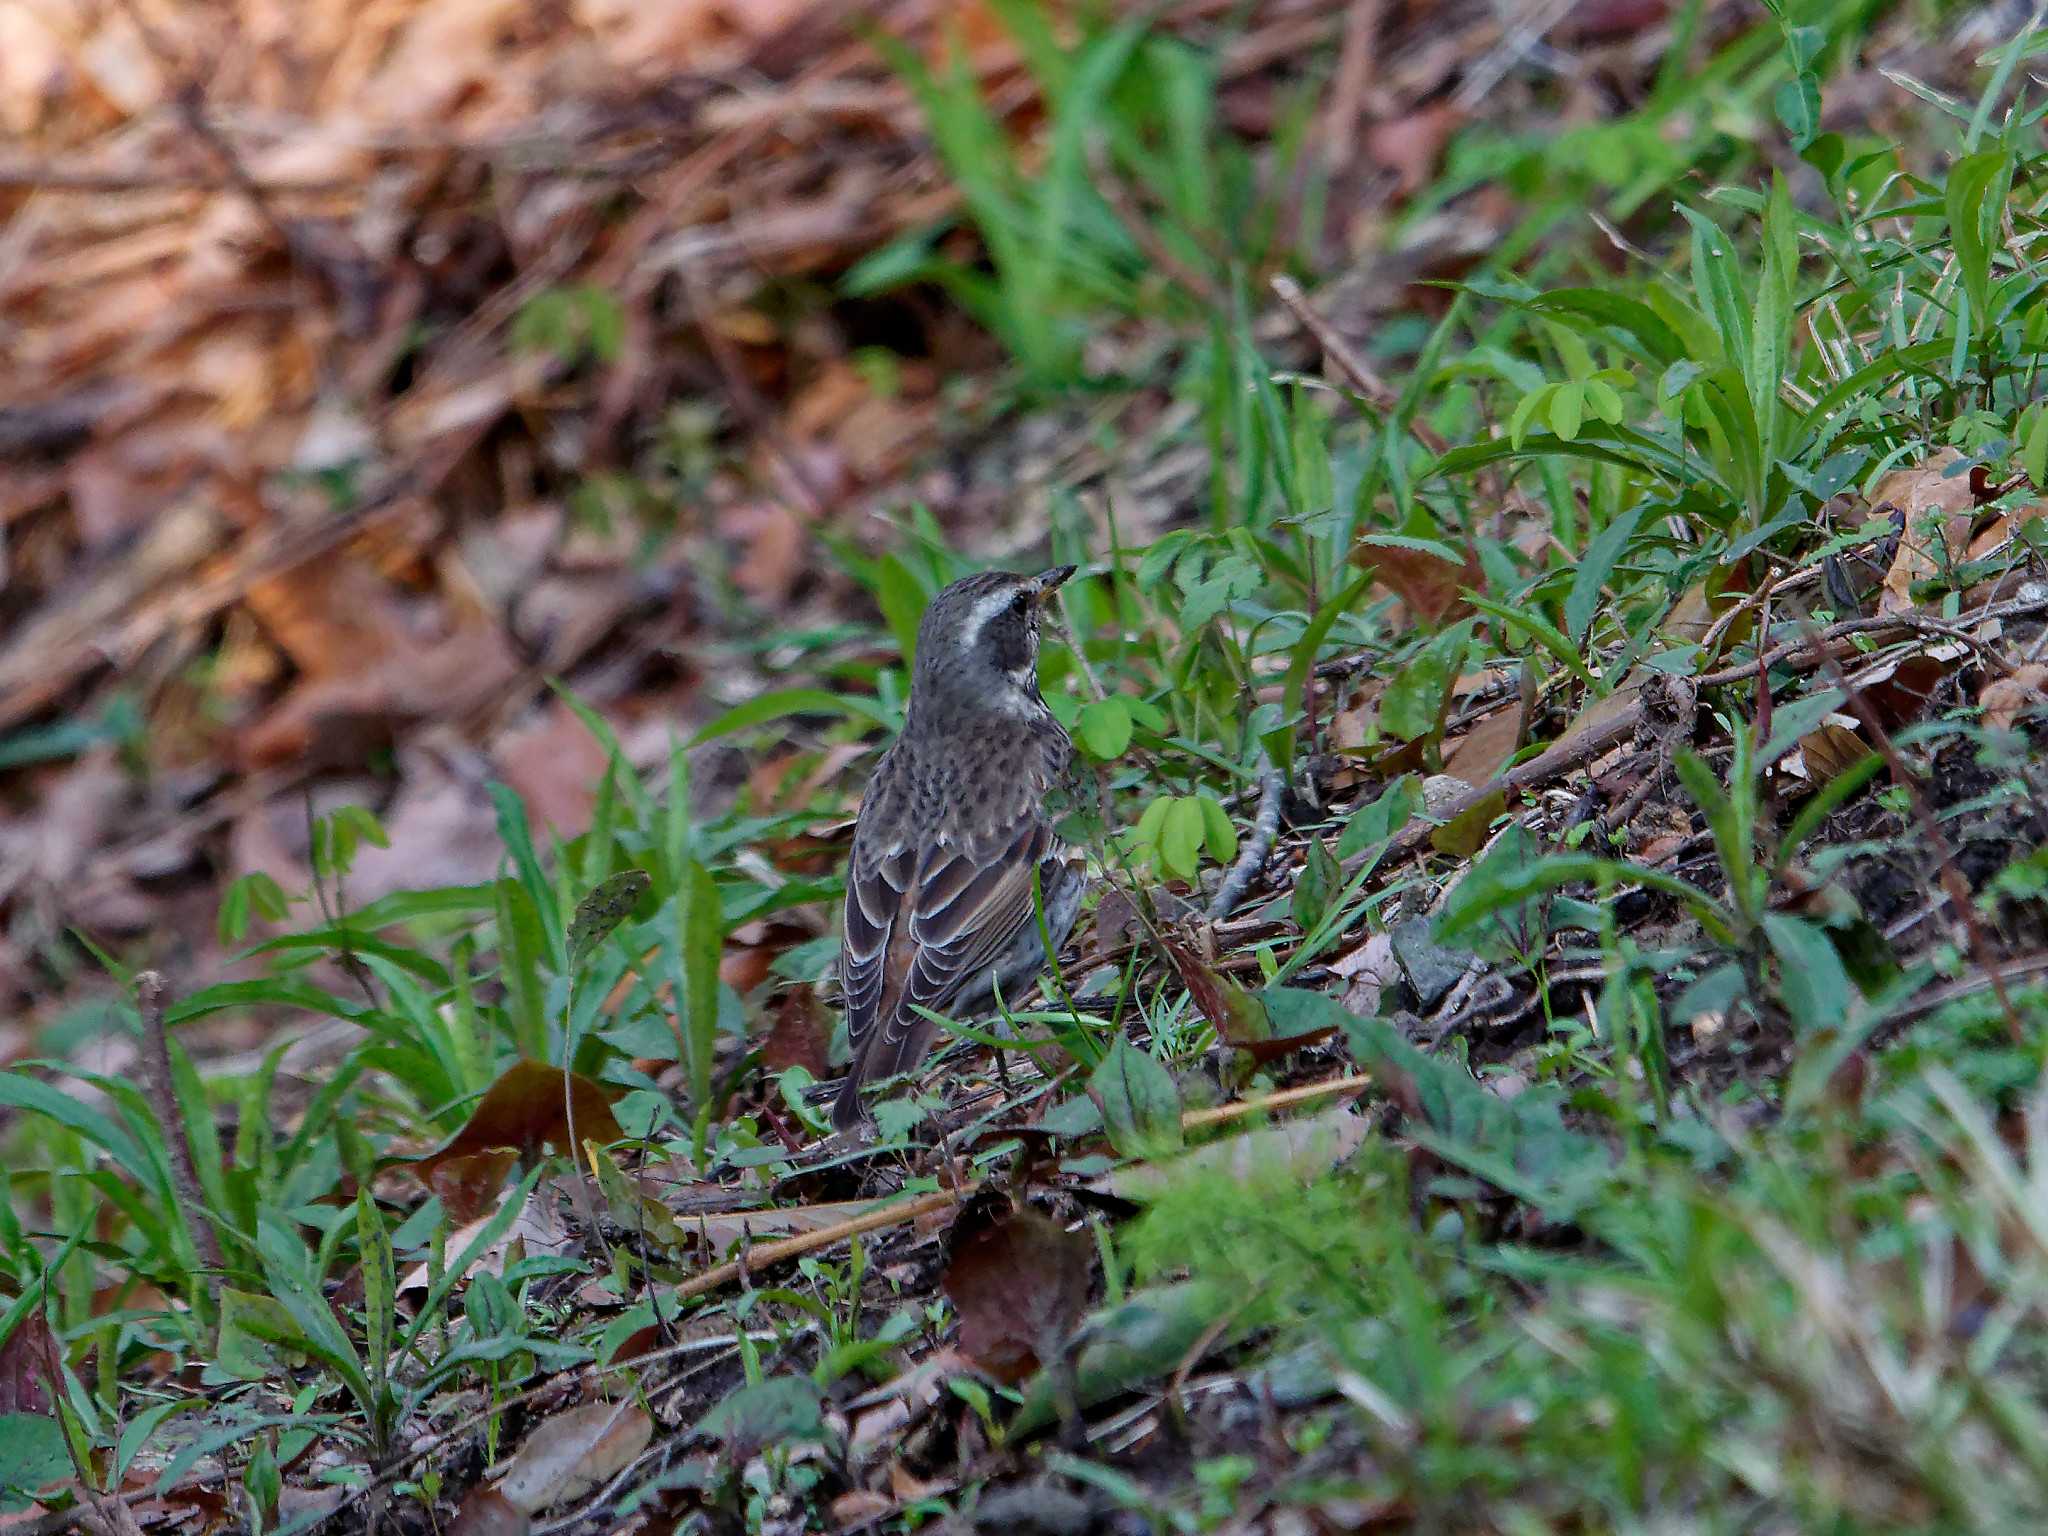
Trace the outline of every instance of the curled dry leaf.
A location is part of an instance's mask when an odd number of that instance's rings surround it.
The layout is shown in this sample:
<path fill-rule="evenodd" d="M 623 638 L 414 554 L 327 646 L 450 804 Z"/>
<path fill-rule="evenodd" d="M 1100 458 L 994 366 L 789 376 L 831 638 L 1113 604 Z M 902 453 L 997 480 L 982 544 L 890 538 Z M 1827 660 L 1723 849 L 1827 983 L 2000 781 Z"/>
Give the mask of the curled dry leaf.
<path fill-rule="evenodd" d="M 1981 690 L 1978 701 L 1984 712 L 1984 724 L 1991 729 L 2011 729 L 2021 715 L 2039 706 L 2048 690 L 2048 663 L 2030 662 L 2020 666 L 2007 676 L 1993 680 Z"/>
<path fill-rule="evenodd" d="M 1869 749 L 1855 730 L 1848 725 L 1830 721 L 1802 738 L 1799 743 L 1800 757 L 1808 778 L 1816 789 L 1822 787 L 1846 772 L 1863 758 Z"/>
<path fill-rule="evenodd" d="M 570 1151 L 562 1071 L 545 1063 L 523 1060 L 508 1068 L 487 1091 L 468 1123 L 442 1146 L 410 1164 L 418 1176 L 430 1185 L 437 1169 L 447 1160 L 503 1148 L 515 1148 L 522 1158 L 530 1161 L 545 1147 Z M 577 1139 L 610 1143 L 623 1135 L 610 1108 L 612 1092 L 580 1074 L 571 1074 L 569 1092 Z"/>
<path fill-rule="evenodd" d="M 472 1489 L 464 1499 L 450 1528 L 450 1536 L 525 1536 L 531 1528 L 531 1519 L 494 1488 L 480 1486 Z"/>
<path fill-rule="evenodd" d="M 1087 1307 L 1095 1245 L 1085 1233 L 1072 1232 L 1031 1208 L 1008 1210 L 996 1199 L 978 1199 L 955 1222 L 942 1287 L 960 1317 L 959 1350 L 990 1376 L 1005 1382 L 1021 1381 L 1038 1367 L 1044 1355 L 1059 1347 Z"/>
<path fill-rule="evenodd" d="M 1521 724 L 1517 709 L 1508 707 L 1497 710 L 1474 725 L 1444 756 L 1444 773 L 1475 788 L 1491 780 L 1513 754 L 1520 742 Z"/>
<path fill-rule="evenodd" d="M 1877 609 L 1880 615 L 1912 610 L 1911 585 L 1936 575 L 1945 565 L 1961 557 L 1968 546 L 1976 505 L 1970 475 L 1948 472 L 1963 460 L 1960 451 L 1946 447 L 1917 466 L 1891 471 L 1870 490 L 1871 505 L 1881 510 L 1888 504 L 1905 514 L 1905 524 L 1892 565 L 1886 573 Z M 1937 537 L 1942 541 L 1939 555 L 1929 539 Z"/>
<path fill-rule="evenodd" d="M 571 1409 L 544 1422 L 526 1440 L 495 1489 L 514 1509 L 530 1514 L 576 1500 L 630 1465 L 652 1439 L 653 1423 L 645 1411 L 630 1401 L 616 1404 L 597 1402 Z"/>

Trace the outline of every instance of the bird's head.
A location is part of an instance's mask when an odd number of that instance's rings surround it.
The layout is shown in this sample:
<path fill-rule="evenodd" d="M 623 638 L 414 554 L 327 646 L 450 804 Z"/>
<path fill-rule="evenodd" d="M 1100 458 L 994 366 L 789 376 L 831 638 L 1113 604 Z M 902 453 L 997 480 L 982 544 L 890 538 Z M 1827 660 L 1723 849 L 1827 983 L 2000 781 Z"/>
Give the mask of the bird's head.
<path fill-rule="evenodd" d="M 920 623 L 912 695 L 1002 710 L 1013 701 L 1025 706 L 1038 704 L 1037 665 L 1041 616 L 1057 588 L 1077 569 L 1068 564 L 1031 576 L 991 570 L 968 576 L 948 585 L 932 601 Z"/>

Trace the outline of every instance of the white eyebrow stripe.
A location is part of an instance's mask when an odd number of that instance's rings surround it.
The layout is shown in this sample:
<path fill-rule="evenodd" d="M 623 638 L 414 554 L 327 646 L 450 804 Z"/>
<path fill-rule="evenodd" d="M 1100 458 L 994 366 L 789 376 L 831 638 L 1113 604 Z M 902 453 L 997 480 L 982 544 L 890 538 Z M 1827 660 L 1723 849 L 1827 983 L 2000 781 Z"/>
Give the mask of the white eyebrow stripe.
<path fill-rule="evenodd" d="M 1008 608 L 1015 598 L 1017 588 L 1013 586 L 1005 586 L 985 595 L 977 601 L 970 611 L 963 638 L 965 643 L 970 646 L 976 641 L 989 621 L 999 613 Z"/>

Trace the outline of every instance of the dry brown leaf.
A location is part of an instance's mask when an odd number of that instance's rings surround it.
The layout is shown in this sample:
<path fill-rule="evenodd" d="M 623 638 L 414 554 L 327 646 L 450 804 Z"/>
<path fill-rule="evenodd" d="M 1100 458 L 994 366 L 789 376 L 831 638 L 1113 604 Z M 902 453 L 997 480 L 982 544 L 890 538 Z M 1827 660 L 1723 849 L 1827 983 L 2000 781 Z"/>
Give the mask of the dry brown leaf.
<path fill-rule="evenodd" d="M 491 1212 L 501 1201 L 506 1179 L 519 1159 L 517 1148 L 505 1147 L 443 1158 L 432 1166 L 427 1174 L 427 1183 L 435 1195 L 439 1197 L 450 1221 L 462 1227 Z"/>
<path fill-rule="evenodd" d="M 1511 703 L 1481 720 L 1460 739 L 1445 756 L 1443 768 L 1445 773 L 1473 787 L 1489 782 L 1513 754 L 1519 744 L 1520 722 L 1518 709 Z"/>
<path fill-rule="evenodd" d="M 832 1519 L 839 1529 L 851 1529 L 875 1524 L 898 1509 L 897 1502 L 882 1493 L 865 1489 L 853 1489 L 834 1497 L 830 1507 Z"/>
<path fill-rule="evenodd" d="M 470 1270 L 501 1275 L 508 1264 L 520 1257 L 537 1253 L 572 1254 L 577 1242 L 568 1232 L 557 1211 L 554 1195 L 545 1182 L 531 1192 L 503 1235 L 473 1260 Z M 511 1196 L 507 1190 L 495 1208 L 449 1234 L 446 1251 L 459 1259 Z M 429 1265 L 421 1263 L 403 1277 L 397 1288 L 400 1295 L 426 1292 L 434 1280 Z"/>
<path fill-rule="evenodd" d="M 2044 516 L 2048 516 L 2048 502 L 2033 502 L 1998 516 L 1985 528 L 1971 539 L 1966 551 L 1966 558 L 1973 561 L 1989 558 L 2002 551 L 2013 539 L 2020 525 Z"/>
<path fill-rule="evenodd" d="M 11 1414 L 50 1415 L 53 1407 L 47 1390 L 52 1362 L 60 1358 L 56 1342 L 39 1306 L 22 1317 L 4 1342 L 0 1342 L 0 1415 Z"/>
<path fill-rule="evenodd" d="M 1329 970 L 1347 983 L 1341 999 L 1345 1008 L 1361 1015 L 1377 1015 L 1383 991 L 1402 980 L 1390 933 L 1380 931 L 1372 934 L 1359 946 L 1332 962 Z"/>
<path fill-rule="evenodd" d="M 1967 648 L 1957 645 L 1906 656 L 1895 662 L 1880 665 L 1857 680 L 1857 693 L 1887 730 L 1918 718 L 1927 708 L 1935 691 L 1949 675 L 1955 662 L 1968 654 Z"/>
<path fill-rule="evenodd" d="M 530 1162 L 544 1148 L 570 1149 L 567 1114 L 573 1109 L 576 1140 L 608 1143 L 621 1139 L 623 1134 L 609 1106 L 616 1092 L 579 1074 L 569 1074 L 566 1105 L 563 1071 L 540 1061 L 522 1060 L 507 1068 L 485 1093 L 466 1125 L 442 1146 L 409 1164 L 421 1181 L 430 1183 L 436 1170 L 448 1160 L 508 1147 Z"/>
<path fill-rule="evenodd" d="M 2010 675 L 1993 680 L 1981 690 L 1978 701 L 1984 712 L 1984 723 L 1988 728 L 1999 730 L 2012 728 L 2021 715 L 2038 707 L 2048 689 L 2048 663 L 2028 662 L 2015 669 Z"/>
<path fill-rule="evenodd" d="M 542 1423 L 530 1434 L 495 1487 L 509 1505 L 529 1515 L 580 1498 L 631 1464 L 652 1440 L 653 1422 L 646 1412 L 631 1401 L 589 1403 L 562 1413 Z"/>
<path fill-rule="evenodd" d="M 1368 129 L 1363 143 L 1370 160 L 1394 174 L 1393 196 L 1399 201 L 1410 198 L 1432 180 L 1449 139 L 1466 120 L 1466 113 L 1448 97 L 1390 120 L 1374 123 Z"/>
<path fill-rule="evenodd" d="M 494 1488 L 478 1485 L 466 1495 L 450 1528 L 450 1536 L 524 1536 L 531 1530 L 531 1519 Z"/>
<path fill-rule="evenodd" d="M 1604 698 L 1594 701 L 1585 707 L 1566 729 L 1556 745 L 1560 747 L 1621 717 L 1637 707 L 1642 691 L 1641 683 L 1632 683 L 1619 688 Z"/>
<path fill-rule="evenodd" d="M 810 533 L 801 516 L 786 502 L 763 500 L 729 506 L 719 514 L 720 533 L 740 548 L 732 569 L 733 584 L 750 599 L 766 608 L 778 611 L 786 606 L 803 569 Z"/>
<path fill-rule="evenodd" d="M 762 1048 L 762 1066 L 770 1073 L 780 1073 L 794 1066 L 803 1066 L 815 1080 L 830 1074 L 824 1013 L 813 988 L 805 984 L 789 988 L 776 1005 L 774 1022 Z"/>
<path fill-rule="evenodd" d="M 597 786 L 608 761 L 608 751 L 563 700 L 555 699 L 530 719 L 500 735 L 491 750 L 501 778 L 518 792 L 535 824 L 550 827 L 565 841 L 586 831 L 595 803 Z"/>
<path fill-rule="evenodd" d="M 1469 609 L 1462 595 L 1464 589 L 1484 590 L 1484 575 L 1475 550 L 1468 546 L 1461 566 L 1427 551 L 1404 546 L 1364 543 L 1354 549 L 1351 558 L 1353 564 L 1374 569 L 1379 583 L 1399 597 L 1416 623 L 1434 626 Z"/>
<path fill-rule="evenodd" d="M 1022 1381 L 1060 1344 L 1087 1307 L 1095 1244 L 1086 1233 L 1072 1232 L 1030 1207 L 1010 1211 L 1003 1201 L 983 1197 L 970 1204 L 954 1225 L 942 1286 L 960 1318 L 959 1350 L 989 1375 L 1002 1382 Z"/>
<path fill-rule="evenodd" d="M 1685 643 L 1703 643 L 1716 622 L 1749 595 L 1752 589 L 1747 562 L 1738 562 L 1734 568 L 1720 567 L 1705 580 L 1690 587 L 1678 600 L 1660 626 L 1660 631 L 1669 638 Z M 1724 640 L 1738 643 L 1745 638 L 1754 621 L 1751 614 L 1732 625 Z"/>
<path fill-rule="evenodd" d="M 1870 750 L 1855 730 L 1841 724 L 1826 723 L 1801 739 L 1799 749 L 1808 778 L 1816 788 L 1823 787 L 1860 761 Z"/>
<path fill-rule="evenodd" d="M 1888 473 L 1872 489 L 1869 496 L 1873 509 L 1881 512 L 1888 505 L 1906 513 L 1906 522 L 1893 563 L 1885 576 L 1877 608 L 1880 615 L 1912 610 L 1911 585 L 1936 575 L 1947 563 L 1961 557 L 1968 544 L 1976 506 L 1969 474 L 1944 472 L 1963 461 L 1959 449 L 1945 447 L 1920 464 Z M 1930 519 L 1938 519 L 1938 536 L 1943 543 L 1940 556 L 1929 542 L 1926 526 Z"/>

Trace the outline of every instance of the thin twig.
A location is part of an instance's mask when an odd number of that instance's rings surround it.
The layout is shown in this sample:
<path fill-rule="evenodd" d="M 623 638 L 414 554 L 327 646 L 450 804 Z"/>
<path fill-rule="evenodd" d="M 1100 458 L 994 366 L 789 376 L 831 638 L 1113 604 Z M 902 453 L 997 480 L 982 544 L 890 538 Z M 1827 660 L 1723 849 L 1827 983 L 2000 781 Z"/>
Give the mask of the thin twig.
<path fill-rule="evenodd" d="M 1259 802 L 1251 833 L 1212 899 L 1206 915 L 1211 922 L 1219 922 L 1229 917 L 1244 897 L 1269 856 L 1278 833 L 1285 782 L 1284 774 L 1262 755 L 1262 765 L 1259 777 Z"/>
<path fill-rule="evenodd" d="M 1440 825 L 1457 819 L 1493 797 L 1538 785 L 1586 763 L 1631 735 L 1642 713 L 1639 699 L 1598 725 L 1561 740 L 1536 757 L 1449 801 L 1428 819 L 1413 823 L 1394 839 L 1386 854 L 1406 853 L 1421 845 Z M 1911 614 L 1845 620 L 1791 642 L 1774 647 L 1753 660 L 1698 677 L 1694 682 L 1700 691 L 1744 681 L 1786 661 L 1804 667 L 1822 667 L 1833 661 L 1832 647 L 1849 637 L 1897 632 L 1921 633 L 1926 622 Z M 1987 607 L 1965 617 L 1972 623 L 2048 612 L 2048 597 L 2030 597 Z M 1348 876 L 1376 853 L 1370 848 L 1344 862 L 1343 871 Z"/>
<path fill-rule="evenodd" d="M 144 971 L 136 977 L 137 1001 L 142 1023 L 143 1088 L 163 1132 L 175 1194 L 201 1264 L 216 1280 L 225 1273 L 224 1259 L 196 1175 L 185 1118 L 174 1086 L 165 1019 L 168 985 L 159 971 Z"/>
<path fill-rule="evenodd" d="M 740 1258 L 711 1268 L 678 1286 L 673 1294 L 678 1303 L 712 1291 L 752 1270 L 795 1258 L 870 1230 L 897 1225 L 943 1209 L 972 1195 L 979 1183 L 965 1185 L 958 1194 L 949 1190 L 934 1191 L 908 1202 L 885 1206 L 816 1231 L 800 1234 L 752 1249 Z"/>
<path fill-rule="evenodd" d="M 1368 1074 L 1355 1074 L 1349 1076 L 1306 1084 L 1276 1092 L 1260 1098 L 1243 1100 L 1186 1112 L 1182 1117 L 1183 1130 L 1206 1128 L 1257 1112 L 1288 1108 L 1319 1099 L 1363 1090 L 1371 1085 L 1373 1078 Z"/>
<path fill-rule="evenodd" d="M 1270 281 L 1275 294 L 1320 346 L 1328 360 L 1376 410 L 1392 411 L 1400 397 L 1354 350 L 1332 325 L 1311 307 L 1300 285 L 1285 274 L 1277 274 Z M 1409 431 L 1424 447 L 1440 456 L 1450 451 L 1450 442 L 1417 415 L 1408 422 Z"/>

